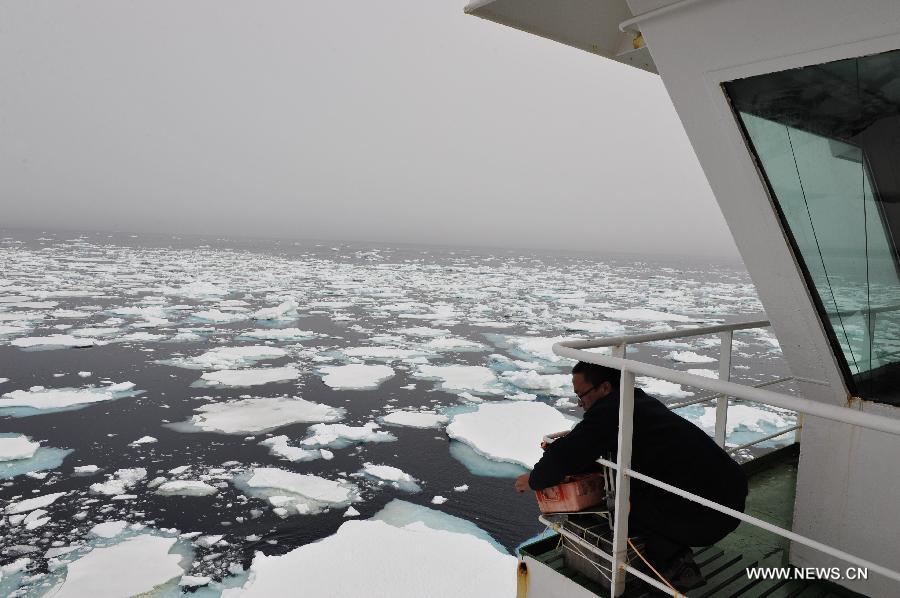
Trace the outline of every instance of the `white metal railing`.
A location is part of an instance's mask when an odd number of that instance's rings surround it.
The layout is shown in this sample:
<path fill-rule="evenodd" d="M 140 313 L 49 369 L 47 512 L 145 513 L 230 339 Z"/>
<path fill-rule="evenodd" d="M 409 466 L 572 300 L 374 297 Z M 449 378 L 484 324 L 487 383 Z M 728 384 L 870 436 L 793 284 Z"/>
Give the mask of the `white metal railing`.
<path fill-rule="evenodd" d="M 628 516 L 631 477 L 781 536 L 900 582 L 900 573 L 754 517 L 745 514 L 672 486 L 631 469 L 631 448 L 633 433 L 634 383 L 637 374 L 712 391 L 719 394 L 713 397 L 696 401 L 717 400 L 716 441 L 724 447 L 728 397 L 765 404 L 900 436 L 900 420 L 775 392 L 761 388 L 729 382 L 732 335 L 735 330 L 767 327 L 770 322 L 761 320 L 736 324 L 726 324 L 665 332 L 556 343 L 552 351 L 560 356 L 621 370 L 617 464 L 601 458 L 597 461 L 616 471 L 616 484 L 612 556 L 585 542 L 578 542 L 585 548 L 611 562 L 612 575 L 611 596 L 615 598 L 624 591 L 626 571 L 670 595 L 680 595 L 658 581 L 627 564 Z M 625 358 L 628 344 L 719 333 L 722 342 L 720 356 L 719 380 Z M 612 347 L 612 355 L 606 355 L 584 349 Z M 561 533 L 561 526 L 542 517 L 542 523 Z M 783 434 L 799 427 L 795 427 L 777 432 L 769 438 Z"/>

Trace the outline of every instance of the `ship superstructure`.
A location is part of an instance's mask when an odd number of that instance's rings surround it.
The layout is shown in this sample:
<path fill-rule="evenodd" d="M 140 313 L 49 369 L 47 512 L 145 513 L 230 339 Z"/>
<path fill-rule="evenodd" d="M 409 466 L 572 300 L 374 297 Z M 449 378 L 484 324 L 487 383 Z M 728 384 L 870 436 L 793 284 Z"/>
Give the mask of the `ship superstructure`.
<path fill-rule="evenodd" d="M 623 369 L 623 407 L 616 507 L 627 505 L 627 479 L 641 475 L 628 470 L 630 430 L 626 388 L 636 374 L 664 378 L 740 398 L 789 408 L 805 414 L 790 529 L 790 564 L 843 569 L 853 562 L 874 564 L 866 579 L 836 579 L 841 586 L 872 596 L 900 596 L 900 403 L 900 272 L 897 246 L 900 224 L 900 4 L 892 0 L 481 0 L 467 6 L 469 13 L 643 69 L 660 74 L 712 188 L 779 341 L 801 399 L 762 389 L 743 390 L 728 382 L 728 367 L 720 367 L 720 380 L 707 380 L 626 359 L 624 347 L 636 339 L 612 339 L 604 344 L 619 348 L 613 357 L 593 357 L 581 351 L 587 344 L 558 347 L 559 355 L 602 362 Z M 611 551 L 615 579 L 610 593 L 618 596 L 624 589 L 625 531 L 617 528 Z M 529 596 L 555 595 L 552 589 L 533 589 Z M 719 400 L 719 417 L 727 417 L 727 401 Z"/>

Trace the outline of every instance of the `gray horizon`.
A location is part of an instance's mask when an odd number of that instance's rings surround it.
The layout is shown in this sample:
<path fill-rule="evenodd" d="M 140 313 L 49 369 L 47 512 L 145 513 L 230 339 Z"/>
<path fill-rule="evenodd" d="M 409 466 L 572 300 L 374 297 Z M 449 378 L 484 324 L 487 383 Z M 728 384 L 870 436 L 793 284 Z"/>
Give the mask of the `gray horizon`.
<path fill-rule="evenodd" d="M 188 6 L 168 0 L 125 5 L 109 0 L 62 5 L 41 0 L 0 6 L 0 74 L 6 83 L 0 102 L 0 204 L 3 228 L 225 236 L 690 256 L 739 259 L 734 243 L 661 81 L 654 75 L 464 14 L 462 0 L 425 5 L 399 0 L 387 7 L 361 3 L 352 6 L 278 0 L 264 6 L 202 0 Z"/>

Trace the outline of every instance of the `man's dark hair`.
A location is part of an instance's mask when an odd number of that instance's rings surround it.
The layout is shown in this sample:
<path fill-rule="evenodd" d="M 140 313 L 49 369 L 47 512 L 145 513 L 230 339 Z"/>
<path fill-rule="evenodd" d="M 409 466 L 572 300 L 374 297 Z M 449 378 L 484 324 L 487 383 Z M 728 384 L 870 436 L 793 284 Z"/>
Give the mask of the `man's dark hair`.
<path fill-rule="evenodd" d="M 608 381 L 616 390 L 619 385 L 621 374 L 620 370 L 586 362 L 578 362 L 572 369 L 572 374 L 580 374 L 593 386 L 598 386 Z"/>

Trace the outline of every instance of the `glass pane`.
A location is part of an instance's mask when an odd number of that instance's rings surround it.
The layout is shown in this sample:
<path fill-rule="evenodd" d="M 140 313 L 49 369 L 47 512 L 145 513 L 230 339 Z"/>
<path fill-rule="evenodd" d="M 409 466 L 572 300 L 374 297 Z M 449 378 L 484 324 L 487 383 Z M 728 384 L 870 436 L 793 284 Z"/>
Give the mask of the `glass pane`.
<path fill-rule="evenodd" d="M 733 81 L 724 86 L 738 115 L 802 265 L 853 392 L 863 398 L 900 404 L 900 279 L 894 233 L 900 231 L 900 77 L 900 51 Z"/>

